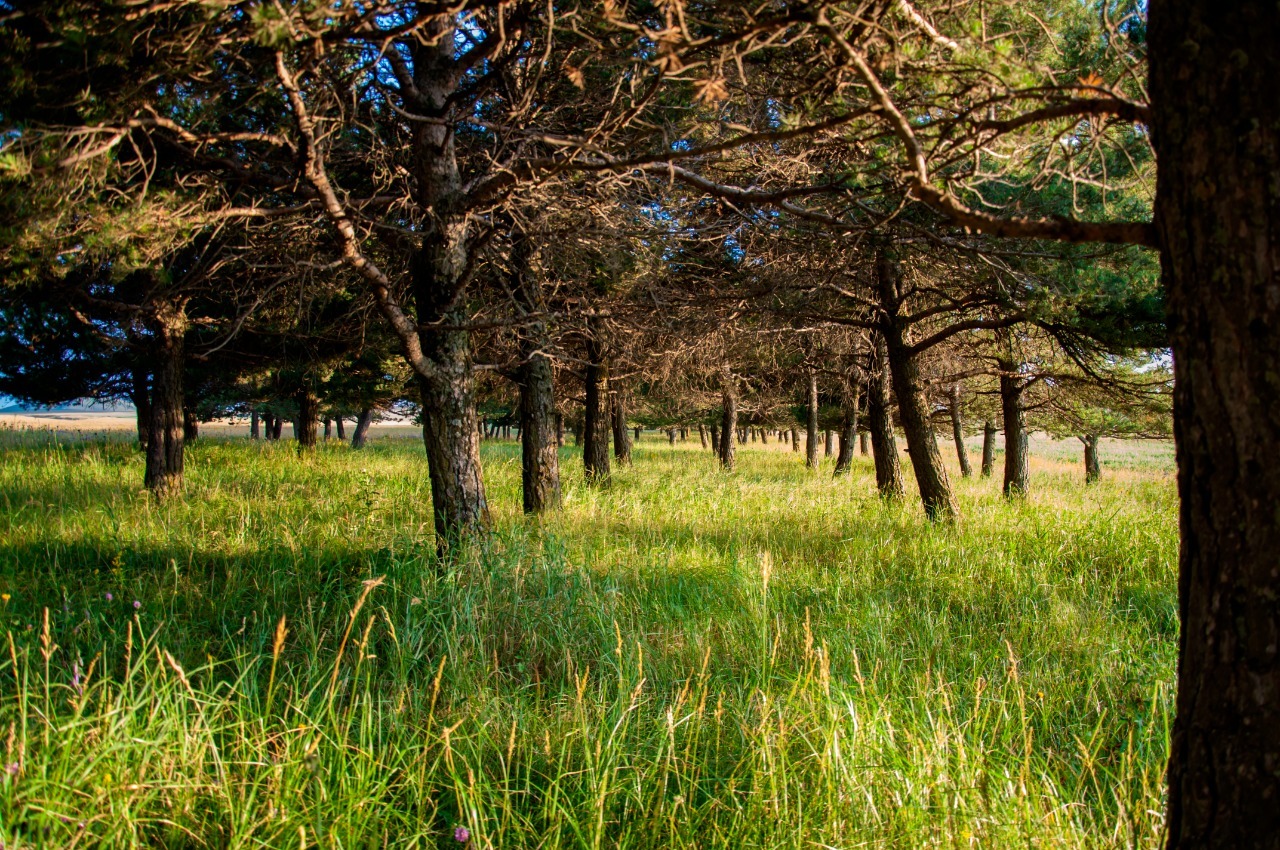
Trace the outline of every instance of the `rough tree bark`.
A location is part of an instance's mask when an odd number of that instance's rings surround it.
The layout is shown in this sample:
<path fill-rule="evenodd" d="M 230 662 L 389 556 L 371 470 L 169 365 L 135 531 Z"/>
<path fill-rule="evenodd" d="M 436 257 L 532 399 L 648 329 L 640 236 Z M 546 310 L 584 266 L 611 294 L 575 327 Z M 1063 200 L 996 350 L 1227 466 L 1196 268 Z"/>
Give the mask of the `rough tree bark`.
<path fill-rule="evenodd" d="M 188 322 L 184 307 L 163 301 L 150 310 L 146 320 L 154 345 L 152 360 L 154 364 L 144 480 L 145 487 L 161 500 L 182 490 L 184 466 L 183 413 L 184 402 L 183 379 L 185 357 L 185 338 Z"/>
<path fill-rule="evenodd" d="M 868 405 L 867 427 L 870 435 L 878 490 L 883 498 L 901 498 L 904 492 L 901 470 L 893 427 L 890 403 L 890 379 L 883 337 L 877 333 L 873 362 L 873 371 L 868 382 Z"/>
<path fill-rule="evenodd" d="M 962 478 L 971 478 L 972 470 L 967 450 L 964 441 L 963 419 L 961 405 L 961 391 L 959 383 L 951 385 L 948 396 L 950 417 L 955 445 L 960 467 Z"/>
<path fill-rule="evenodd" d="M 881 332 L 903 428 L 914 473 L 927 516 L 934 521 L 951 521 L 958 518 L 959 510 L 938 448 L 923 380 L 919 370 L 919 355 L 907 340 L 905 327 L 899 319 L 901 307 L 900 270 L 890 248 L 886 246 L 876 252 L 876 277 L 879 296 L 884 313 L 881 323 Z"/>
<path fill-rule="evenodd" d="M 848 472 L 851 468 L 855 442 L 857 438 L 858 420 L 858 400 L 859 394 L 856 386 L 850 385 L 846 390 L 842 408 L 842 417 L 839 438 L 839 450 L 833 475 L 838 476 Z"/>
<path fill-rule="evenodd" d="M 313 390 L 306 388 L 297 391 L 295 398 L 298 409 L 298 416 L 296 420 L 296 431 L 295 435 L 300 451 L 316 449 L 319 423 L 319 408 L 317 396 Z"/>
<path fill-rule="evenodd" d="M 512 291 L 517 305 L 524 315 L 518 334 L 518 343 L 521 360 L 517 373 L 522 469 L 522 505 L 525 513 L 538 513 L 556 508 L 562 503 L 558 448 L 563 438 L 563 420 L 556 412 L 553 362 L 545 353 L 550 347 L 546 323 L 540 317 L 545 308 L 537 247 L 523 230 L 513 227 L 511 260 L 512 272 Z"/>
<path fill-rule="evenodd" d="M 1098 451 L 1099 436 L 1095 434 L 1087 434 L 1079 436 L 1084 448 L 1085 480 L 1087 484 L 1096 483 L 1101 477 L 1101 468 Z"/>
<path fill-rule="evenodd" d="M 1174 401 L 1180 503 L 1180 660 L 1169 781 L 1169 848 L 1275 848 L 1280 834 L 1280 576 L 1276 554 L 1280 551 L 1280 465 L 1280 282 L 1280 50 L 1280 7 L 1273 3 L 1223 3 L 1206 0 L 1154 0 L 1150 5 L 1152 129 L 1159 162 L 1156 214 L 1176 378 Z"/>
<path fill-rule="evenodd" d="M 981 476 L 986 479 L 992 475 L 994 468 L 996 427 L 993 421 L 989 419 L 984 421 L 981 469 Z"/>
<path fill-rule="evenodd" d="M 610 419 L 606 408 L 608 371 L 605 355 L 605 348 L 597 321 L 590 323 L 592 332 L 586 341 L 586 366 L 584 374 L 585 400 L 584 448 L 583 454 L 585 474 L 588 482 L 603 484 L 608 482 L 610 475 L 609 443 Z"/>
<path fill-rule="evenodd" d="M 806 413 L 806 469 L 816 469 L 819 463 L 818 448 L 818 385 L 816 372 L 810 371 L 808 378 Z"/>
<path fill-rule="evenodd" d="M 612 408 L 612 422 L 615 459 L 620 467 L 631 466 L 631 449 L 630 432 L 627 426 L 627 415 L 625 395 L 621 388 L 613 389 L 611 384 Z"/>
<path fill-rule="evenodd" d="M 1029 489 L 1028 437 L 1026 430 L 1022 396 L 1025 386 L 1016 373 L 1017 364 L 1012 359 L 1002 358 L 997 361 L 1001 374 L 999 380 L 1004 431 L 1004 473 L 1003 492 L 1005 496 L 1011 498 L 1025 495 Z"/>
<path fill-rule="evenodd" d="M 365 407 L 360 412 L 357 418 L 356 426 L 353 433 L 351 445 L 353 449 L 361 449 L 365 447 L 367 443 L 368 434 L 373 418 L 373 409 L 370 407 Z"/>
<path fill-rule="evenodd" d="M 722 468 L 728 471 L 733 471 L 735 464 L 735 442 L 733 438 L 738 429 L 737 392 L 736 382 L 732 375 L 726 370 L 722 378 L 722 411 L 721 434 L 719 450 L 719 456 Z"/>

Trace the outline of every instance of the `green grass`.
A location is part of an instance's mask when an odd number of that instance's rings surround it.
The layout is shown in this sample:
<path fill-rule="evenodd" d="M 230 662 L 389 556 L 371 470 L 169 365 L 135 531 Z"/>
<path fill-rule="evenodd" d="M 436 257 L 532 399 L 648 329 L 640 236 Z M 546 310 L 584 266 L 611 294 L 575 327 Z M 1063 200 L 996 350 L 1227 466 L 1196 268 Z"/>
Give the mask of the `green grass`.
<path fill-rule="evenodd" d="M 429 485 L 419 443 L 384 438 L 361 453 L 334 446 L 301 461 L 290 446 L 206 438 L 188 452 L 186 498 L 157 506 L 139 491 L 141 459 L 125 438 L 70 442 L 17 431 L 0 437 L 0 585 L 8 636 L 0 664 L 0 834 L 5 846 L 332 847 L 457 847 L 452 830 L 465 825 L 473 847 L 1156 847 L 1159 837 L 1176 649 L 1176 494 L 1161 454 L 1143 455 L 1088 489 L 1077 466 L 1038 458 L 1028 501 L 1004 503 L 995 480 L 957 483 L 965 518 L 958 528 L 930 527 L 915 501 L 885 506 L 875 495 L 869 461 L 858 458 L 851 479 L 807 474 L 796 456 L 776 446 L 743 450 L 736 475 L 720 474 L 708 452 L 647 437 L 607 491 L 580 484 L 580 462 L 565 449 L 566 508 L 540 523 L 520 516 L 518 446 L 486 444 L 485 475 L 497 530 L 490 541 L 441 569 L 432 551 Z"/>

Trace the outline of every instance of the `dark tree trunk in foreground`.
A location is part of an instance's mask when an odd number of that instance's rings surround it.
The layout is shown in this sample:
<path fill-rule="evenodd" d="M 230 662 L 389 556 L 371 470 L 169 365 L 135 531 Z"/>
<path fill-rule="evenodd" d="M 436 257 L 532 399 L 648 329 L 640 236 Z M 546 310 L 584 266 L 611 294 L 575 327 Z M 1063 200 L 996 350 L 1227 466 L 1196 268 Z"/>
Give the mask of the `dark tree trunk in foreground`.
<path fill-rule="evenodd" d="M 855 442 L 857 438 L 858 418 L 858 391 L 851 386 L 847 392 L 844 400 L 839 438 L 839 450 L 833 475 L 837 476 L 848 472 L 851 468 Z"/>
<path fill-rule="evenodd" d="M 355 429 L 353 433 L 352 444 L 352 449 L 362 449 L 367 443 L 368 434 L 373 418 L 373 408 L 366 407 L 361 410 L 358 416 Z"/>
<path fill-rule="evenodd" d="M 735 463 L 735 445 L 734 436 L 737 430 L 737 407 L 736 384 L 732 376 L 726 374 L 723 379 L 722 390 L 722 411 L 721 434 L 719 450 L 719 456 L 722 468 L 728 471 L 733 471 Z"/>
<path fill-rule="evenodd" d="M 318 400 L 314 392 L 308 389 L 298 391 L 295 398 L 298 408 L 298 415 L 295 421 L 296 439 L 301 450 L 308 450 L 316 448 L 319 424 L 319 409 Z"/>
<path fill-rule="evenodd" d="M 1152 0 L 1150 11 L 1152 129 L 1159 160 L 1156 213 L 1176 379 L 1174 403 L 1180 499 L 1180 661 L 1169 775 L 1169 848 L 1275 848 L 1280 841 L 1280 554 L 1280 465 L 1280 217 L 1280 7 L 1273 3 L 1224 3 L 1205 0 Z"/>
<path fill-rule="evenodd" d="M 949 392 L 949 409 L 954 439 L 962 477 L 967 478 L 971 477 L 972 470 L 964 439 L 963 418 L 962 418 L 960 385 L 953 384 Z"/>
<path fill-rule="evenodd" d="M 614 449 L 614 455 L 619 467 L 631 466 L 631 451 L 630 432 L 627 426 L 627 414 L 625 396 L 621 390 L 617 390 L 612 393 L 613 400 L 612 411 L 612 418 Z"/>
<path fill-rule="evenodd" d="M 251 411 L 250 424 L 250 438 L 255 441 L 260 439 L 260 413 L 256 410 Z"/>
<path fill-rule="evenodd" d="M 151 418 L 151 411 L 149 375 L 145 369 L 136 366 L 131 369 L 130 399 L 135 407 L 135 417 L 139 447 L 144 451 L 147 449 Z"/>
<path fill-rule="evenodd" d="M 586 479 L 590 482 L 603 484 L 608 482 L 610 474 L 609 444 L 610 418 L 606 409 L 608 369 L 605 360 L 603 341 L 594 333 L 587 341 L 586 347 L 587 363 L 585 374 L 584 464 Z"/>
<path fill-rule="evenodd" d="M 144 480 L 146 488 L 160 499 L 178 493 L 182 489 L 184 465 L 183 418 L 184 401 L 183 380 L 185 352 L 184 348 L 187 318 L 183 309 L 162 303 L 146 320 L 154 340 L 152 387 Z"/>
<path fill-rule="evenodd" d="M 873 372 L 868 384 L 868 407 L 867 426 L 870 435 L 878 490 L 883 498 L 900 498 L 904 493 L 900 464 L 893 427 L 890 403 L 890 382 L 883 338 L 877 334 Z"/>
<path fill-rule="evenodd" d="M 336 437 L 338 441 L 345 442 L 346 437 L 345 432 L 344 421 L 342 417 L 335 418 Z"/>
<path fill-rule="evenodd" d="M 1014 361 L 1001 359 L 997 362 L 1002 374 L 999 378 L 1005 441 L 1004 446 L 1005 455 L 1003 494 L 1010 498 L 1025 495 L 1029 488 L 1028 437 L 1026 430 L 1022 396 L 1025 387 L 1014 371 L 1016 367 Z"/>
<path fill-rule="evenodd" d="M 959 510 L 939 450 L 931 419 L 931 410 L 925 394 L 925 385 L 919 370 L 919 353 L 908 342 L 905 329 L 898 318 L 900 307 L 900 275 L 896 259 L 886 247 L 876 254 L 876 274 L 880 300 L 886 314 L 882 329 L 882 336 L 913 470 L 927 516 L 934 521 L 950 521 L 958 518 Z"/>
<path fill-rule="evenodd" d="M 981 470 L 981 477 L 986 478 L 991 476 L 994 469 L 995 447 L 995 437 L 997 430 L 993 421 L 989 419 L 984 422 Z"/>
<path fill-rule="evenodd" d="M 1099 436 L 1095 434 L 1087 434 L 1080 437 L 1084 450 L 1085 480 L 1087 484 L 1094 483 L 1101 479 L 1101 468 L 1098 451 Z"/>
<path fill-rule="evenodd" d="M 816 469 L 819 463 L 818 446 L 818 386 L 816 373 L 811 371 L 808 377 L 806 416 L 806 468 L 811 469 Z"/>

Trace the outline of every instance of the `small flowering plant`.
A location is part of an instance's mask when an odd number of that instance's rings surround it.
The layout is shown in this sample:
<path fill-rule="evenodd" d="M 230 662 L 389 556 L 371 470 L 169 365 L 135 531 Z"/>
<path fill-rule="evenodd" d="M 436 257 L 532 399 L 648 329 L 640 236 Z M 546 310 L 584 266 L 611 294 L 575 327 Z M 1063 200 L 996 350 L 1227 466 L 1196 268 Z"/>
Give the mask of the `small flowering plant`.
<path fill-rule="evenodd" d="M 470 838 L 470 831 L 464 826 L 457 826 L 453 832 L 453 836 L 456 841 L 461 844 L 466 844 Z"/>

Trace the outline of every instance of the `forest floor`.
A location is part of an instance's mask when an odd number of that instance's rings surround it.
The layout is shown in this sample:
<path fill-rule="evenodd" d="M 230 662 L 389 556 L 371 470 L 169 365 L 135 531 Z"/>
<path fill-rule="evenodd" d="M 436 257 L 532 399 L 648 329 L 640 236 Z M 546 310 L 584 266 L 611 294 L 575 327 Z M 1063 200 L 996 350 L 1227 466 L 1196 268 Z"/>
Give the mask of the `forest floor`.
<path fill-rule="evenodd" d="M 1085 487 L 1077 442 L 1034 442 L 1031 496 L 1009 504 L 994 479 L 956 482 L 964 519 L 957 527 L 930 527 L 915 499 L 888 506 L 876 498 L 869 459 L 856 458 L 853 475 L 833 480 L 830 460 L 814 475 L 785 446 L 743 446 L 736 474 L 724 475 L 694 440 L 674 447 L 648 433 L 607 490 L 586 487 L 573 449 L 564 449 L 565 509 L 539 522 L 519 514 L 519 445 L 487 442 L 482 452 L 496 533 L 447 567 L 435 562 L 427 472 L 419 442 L 385 437 L 359 453 L 333 444 L 302 460 L 291 445 L 206 437 L 188 450 L 186 497 L 157 506 L 141 491 L 142 461 L 128 433 L 68 441 L 43 431 L 0 432 L 0 607 L 8 633 L 0 660 L 0 836 L 4 846 L 353 847 L 1155 847 L 1159 843 L 1177 641 L 1176 496 L 1168 444 L 1104 444 L 1104 481 Z"/>

